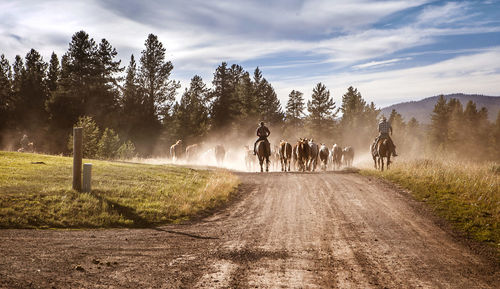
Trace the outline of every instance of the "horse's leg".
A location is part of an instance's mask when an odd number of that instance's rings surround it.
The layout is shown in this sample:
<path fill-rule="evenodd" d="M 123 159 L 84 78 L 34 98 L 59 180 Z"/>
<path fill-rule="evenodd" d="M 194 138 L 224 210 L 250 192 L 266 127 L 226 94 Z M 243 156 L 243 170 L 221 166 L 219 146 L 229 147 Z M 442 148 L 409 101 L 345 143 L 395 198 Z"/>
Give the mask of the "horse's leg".
<path fill-rule="evenodd" d="M 269 172 L 269 166 L 270 160 L 268 156 L 266 159 L 266 172 Z"/>
<path fill-rule="evenodd" d="M 391 162 L 390 159 L 390 153 L 387 157 L 387 170 L 389 170 L 389 166 Z"/>

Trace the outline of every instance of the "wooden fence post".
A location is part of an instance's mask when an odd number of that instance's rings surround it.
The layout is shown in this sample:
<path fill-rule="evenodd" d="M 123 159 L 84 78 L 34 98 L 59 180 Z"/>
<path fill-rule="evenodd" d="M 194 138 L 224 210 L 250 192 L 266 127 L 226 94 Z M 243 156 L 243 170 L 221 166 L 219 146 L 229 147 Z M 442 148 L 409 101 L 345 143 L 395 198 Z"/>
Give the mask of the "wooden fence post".
<path fill-rule="evenodd" d="M 83 192 L 91 192 L 91 178 L 92 164 L 90 163 L 86 163 L 84 164 L 83 165 Z"/>
<path fill-rule="evenodd" d="M 81 179 L 82 177 L 82 141 L 83 143 L 82 134 L 82 127 L 74 127 L 73 130 L 73 185 L 73 189 L 77 191 L 81 191 L 82 187 Z"/>

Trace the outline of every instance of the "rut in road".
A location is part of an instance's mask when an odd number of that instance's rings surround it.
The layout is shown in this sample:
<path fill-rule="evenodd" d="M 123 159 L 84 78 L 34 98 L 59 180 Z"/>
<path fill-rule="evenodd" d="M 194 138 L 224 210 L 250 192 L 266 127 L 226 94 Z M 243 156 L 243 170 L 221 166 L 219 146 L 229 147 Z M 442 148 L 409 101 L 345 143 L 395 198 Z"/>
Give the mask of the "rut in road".
<path fill-rule="evenodd" d="M 21 278 L 23 271 L 34 270 L 30 256 L 44 256 L 43 260 L 34 263 L 55 269 L 50 272 L 41 272 L 36 280 L 42 284 L 70 284 L 80 286 L 100 284 L 113 287 L 156 286 L 162 288 L 180 287 L 217 288 L 266 288 L 270 287 L 299 288 L 385 288 L 500 288 L 498 263 L 477 255 L 463 243 L 434 223 L 432 219 L 420 212 L 419 204 L 382 182 L 352 173 L 270 173 L 266 174 L 239 174 L 242 184 L 240 199 L 214 215 L 192 224 L 172 225 L 154 229 L 63 232 L 9 230 L 0 232 L 0 253 L 8 255 L 7 261 L 0 261 L 0 277 L 4 276 L 8 285 L 24 285 L 30 278 Z M 19 275 L 8 274 L 5 264 L 18 271 Z M 72 269 L 75 264 L 82 264 L 83 273 Z M 101 264 L 108 261 L 111 266 L 98 266 L 95 260 L 100 258 Z M 62 254 L 66 262 L 51 260 Z"/>

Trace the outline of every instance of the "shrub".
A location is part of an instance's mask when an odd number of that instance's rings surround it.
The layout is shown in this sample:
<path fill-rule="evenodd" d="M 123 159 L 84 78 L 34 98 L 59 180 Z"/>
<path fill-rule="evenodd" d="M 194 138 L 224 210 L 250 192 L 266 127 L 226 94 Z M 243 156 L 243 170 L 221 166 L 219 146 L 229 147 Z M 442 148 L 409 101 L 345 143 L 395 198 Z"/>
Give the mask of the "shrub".
<path fill-rule="evenodd" d="M 102 135 L 100 140 L 98 144 L 98 149 L 97 154 L 98 158 L 103 159 L 113 159 L 117 157 L 117 153 L 120 146 L 120 141 L 119 136 L 115 133 L 113 129 L 106 128 Z"/>
<path fill-rule="evenodd" d="M 118 158 L 121 159 L 130 159 L 136 156 L 135 151 L 135 146 L 130 140 L 122 144 L 118 150 Z"/>
<path fill-rule="evenodd" d="M 78 120 L 74 127 L 82 127 L 83 143 L 82 141 L 83 147 L 83 158 L 94 158 L 97 156 L 99 139 L 100 137 L 100 132 L 99 128 L 93 118 L 89 116 L 81 116 Z M 68 148 L 72 154 L 73 150 L 73 137 L 72 133 L 69 137 Z"/>

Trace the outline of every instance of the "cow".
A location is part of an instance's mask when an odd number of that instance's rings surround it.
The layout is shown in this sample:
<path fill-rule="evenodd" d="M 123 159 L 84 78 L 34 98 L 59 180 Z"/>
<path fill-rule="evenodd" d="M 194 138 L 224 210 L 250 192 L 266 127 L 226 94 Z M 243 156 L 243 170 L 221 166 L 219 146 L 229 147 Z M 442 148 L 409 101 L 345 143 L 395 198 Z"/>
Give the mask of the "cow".
<path fill-rule="evenodd" d="M 310 150 L 309 145 L 307 139 L 304 139 L 300 138 L 296 145 L 297 149 L 296 148 L 297 155 L 297 159 L 298 169 L 304 172 L 305 171 L 307 170 L 307 166 L 309 159 Z"/>
<path fill-rule="evenodd" d="M 342 162 L 342 157 L 343 151 L 341 147 L 336 144 L 334 144 L 332 148 L 331 155 L 332 153 L 332 161 L 333 169 L 336 170 L 340 169 Z"/>
<path fill-rule="evenodd" d="M 308 141 L 308 146 L 309 144 L 310 150 L 309 159 L 307 167 L 309 171 L 315 171 L 315 170 L 317 166 L 319 154 L 319 147 L 312 139 Z"/>
<path fill-rule="evenodd" d="M 182 140 L 177 140 L 177 142 L 170 147 L 170 154 L 171 158 L 174 163 L 182 157 L 182 147 L 183 145 Z"/>
<path fill-rule="evenodd" d="M 287 171 L 287 165 L 288 167 L 288 171 L 290 171 L 290 165 L 292 154 L 292 148 L 291 144 L 283 140 L 281 140 L 279 149 L 279 153 L 281 165 L 281 170 L 283 171 Z"/>
<path fill-rule="evenodd" d="M 349 147 L 344 148 L 343 153 L 343 157 L 344 165 L 348 167 L 352 166 L 352 164 L 354 156 L 354 150 L 351 146 L 347 146 Z"/>
<path fill-rule="evenodd" d="M 320 148 L 319 149 L 319 156 L 321 163 L 321 169 L 324 171 L 326 171 L 328 163 L 329 155 L 329 151 L 328 147 L 324 144 L 321 144 Z"/>

